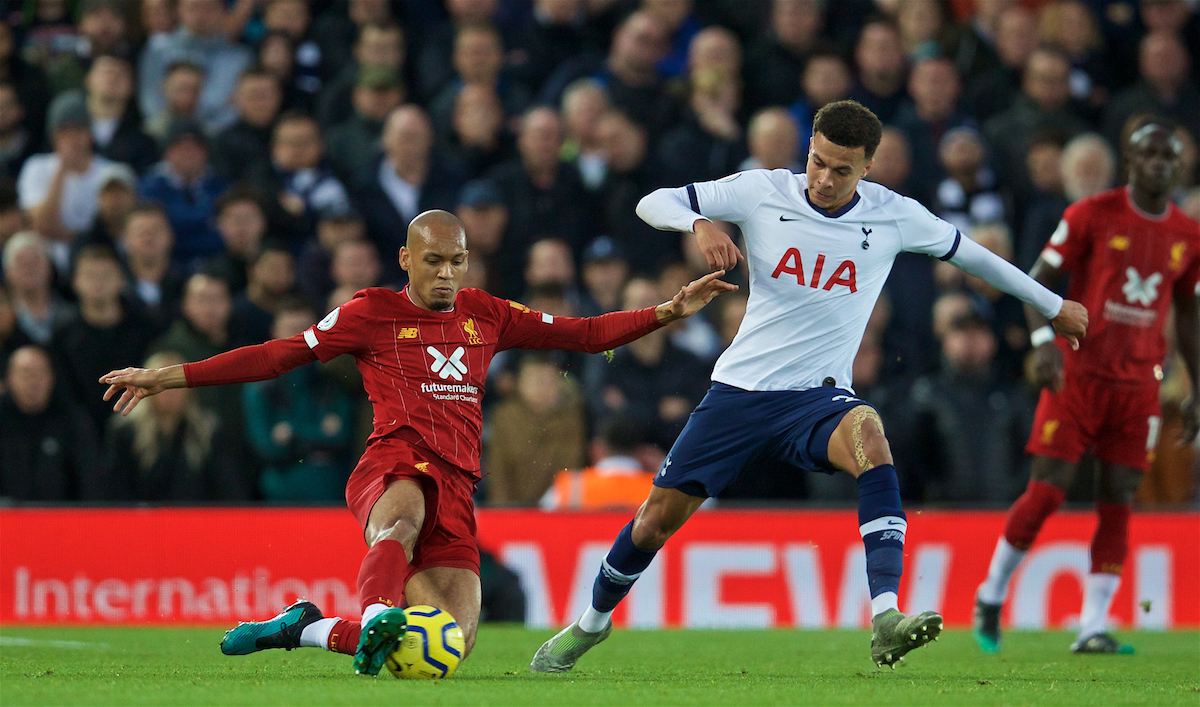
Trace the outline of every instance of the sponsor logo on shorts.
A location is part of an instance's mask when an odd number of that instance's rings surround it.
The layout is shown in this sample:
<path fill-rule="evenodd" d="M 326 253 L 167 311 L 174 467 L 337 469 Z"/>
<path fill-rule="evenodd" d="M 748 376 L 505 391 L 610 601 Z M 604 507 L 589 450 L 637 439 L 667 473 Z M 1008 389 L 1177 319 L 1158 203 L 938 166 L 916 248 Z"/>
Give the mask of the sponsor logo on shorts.
<path fill-rule="evenodd" d="M 422 473 L 429 473 L 429 462 L 421 462 L 414 464 L 415 468 Z"/>

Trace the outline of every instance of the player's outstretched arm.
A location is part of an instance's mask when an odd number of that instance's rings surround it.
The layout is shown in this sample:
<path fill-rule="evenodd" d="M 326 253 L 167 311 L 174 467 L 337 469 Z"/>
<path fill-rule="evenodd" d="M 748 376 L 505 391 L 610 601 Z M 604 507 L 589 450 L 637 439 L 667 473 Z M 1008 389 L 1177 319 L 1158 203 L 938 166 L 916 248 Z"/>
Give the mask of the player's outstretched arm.
<path fill-rule="evenodd" d="M 280 339 L 232 350 L 198 362 L 175 365 L 158 369 L 127 368 L 113 371 L 100 377 L 99 381 L 110 386 L 103 396 L 106 402 L 121 392 L 113 410 L 127 416 L 145 398 L 171 388 L 206 386 L 260 381 L 276 377 L 298 366 L 318 360 L 301 334 L 287 339 Z"/>
<path fill-rule="evenodd" d="M 696 185 L 682 188 L 661 188 L 647 195 L 640 200 L 636 208 L 637 215 L 648 224 L 658 229 L 694 233 L 697 239 L 697 245 L 706 258 L 709 267 L 713 270 L 729 270 L 736 266 L 744 257 L 731 238 L 700 211 Z M 699 185 L 705 190 L 705 203 L 721 212 L 719 217 L 736 217 L 742 209 L 742 197 L 730 183 L 710 183 Z"/>
<path fill-rule="evenodd" d="M 689 317 L 702 309 L 714 298 L 722 293 L 737 291 L 739 286 L 718 279 L 727 272 L 721 268 L 686 285 L 669 301 L 659 305 L 654 310 L 659 323 L 666 324 L 676 320 Z"/>
<path fill-rule="evenodd" d="M 1200 300 L 1194 293 L 1184 291 L 1174 296 L 1176 338 L 1178 350 L 1183 358 L 1191 383 L 1190 395 L 1183 408 L 1183 426 L 1181 444 L 1188 445 L 1195 441 L 1200 430 Z"/>

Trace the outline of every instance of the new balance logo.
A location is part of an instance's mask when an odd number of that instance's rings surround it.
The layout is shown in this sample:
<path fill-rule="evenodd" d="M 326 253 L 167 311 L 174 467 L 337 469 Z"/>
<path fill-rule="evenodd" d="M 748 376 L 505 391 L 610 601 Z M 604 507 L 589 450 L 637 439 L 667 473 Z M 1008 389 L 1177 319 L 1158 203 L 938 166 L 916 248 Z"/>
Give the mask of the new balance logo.
<path fill-rule="evenodd" d="M 466 350 L 460 346 L 448 358 L 432 346 L 428 346 L 426 351 L 433 359 L 430 370 L 444 380 L 450 378 L 459 381 L 463 380 L 463 375 L 467 373 L 467 366 L 462 360 Z"/>
<path fill-rule="evenodd" d="M 1158 296 L 1158 286 L 1163 280 L 1161 273 L 1155 273 L 1143 279 L 1135 267 L 1129 266 L 1126 271 L 1128 280 L 1122 288 L 1128 302 L 1132 304 L 1140 304 L 1144 306 L 1151 306 Z"/>

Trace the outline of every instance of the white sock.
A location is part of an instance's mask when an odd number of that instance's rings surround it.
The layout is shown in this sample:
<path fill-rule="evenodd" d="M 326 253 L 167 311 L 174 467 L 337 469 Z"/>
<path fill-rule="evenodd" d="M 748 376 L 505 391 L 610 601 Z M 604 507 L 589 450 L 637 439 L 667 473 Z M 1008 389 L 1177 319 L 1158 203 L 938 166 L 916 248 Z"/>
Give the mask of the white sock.
<path fill-rule="evenodd" d="M 977 599 L 985 603 L 995 605 L 1003 605 L 1006 599 L 1009 581 L 1016 568 L 1025 556 L 1028 551 L 1021 550 L 1010 544 L 1002 535 L 998 541 L 990 564 L 987 578 L 980 586 L 977 592 Z"/>
<path fill-rule="evenodd" d="M 889 610 L 898 610 L 898 598 L 896 593 L 892 592 L 885 592 L 871 599 L 872 616 L 876 616 Z"/>
<path fill-rule="evenodd" d="M 1120 575 L 1108 573 L 1092 573 L 1087 576 L 1084 598 L 1080 620 L 1079 638 L 1085 638 L 1098 634 L 1106 632 L 1108 615 L 1112 599 L 1120 584 Z"/>
<path fill-rule="evenodd" d="M 369 605 L 363 609 L 361 621 L 362 625 L 364 625 L 378 614 L 390 608 L 385 604 L 377 602 Z"/>
<path fill-rule="evenodd" d="M 328 641 L 329 637 L 335 625 L 341 619 L 335 618 L 322 618 L 304 627 L 301 634 L 300 643 L 300 647 L 315 647 L 329 650 Z"/>
<path fill-rule="evenodd" d="M 585 610 L 578 622 L 579 628 L 588 633 L 597 633 L 603 630 L 607 626 L 613 611 L 603 612 L 596 611 L 590 604 Z"/>

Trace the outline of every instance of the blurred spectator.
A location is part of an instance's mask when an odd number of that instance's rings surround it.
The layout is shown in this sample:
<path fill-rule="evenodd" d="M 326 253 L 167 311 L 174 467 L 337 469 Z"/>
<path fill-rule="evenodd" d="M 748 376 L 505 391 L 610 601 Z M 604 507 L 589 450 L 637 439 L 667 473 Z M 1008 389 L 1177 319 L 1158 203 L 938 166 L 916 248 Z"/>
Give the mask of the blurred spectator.
<path fill-rule="evenodd" d="M 600 145 L 598 130 L 600 119 L 610 108 L 607 94 L 599 81 L 589 78 L 575 80 L 567 87 L 562 97 L 562 120 L 564 132 L 563 158 L 576 164 L 586 187 L 590 190 L 597 189 L 605 178 L 606 162 L 603 149 Z"/>
<path fill-rule="evenodd" d="M 889 126 L 883 129 L 879 145 L 873 158 L 872 167 L 866 178 L 904 195 L 909 196 L 928 204 L 927 195 L 917 193 L 912 186 L 910 179 L 912 172 L 912 151 L 903 132 L 896 128 Z"/>
<path fill-rule="evenodd" d="M 351 239 L 342 242 L 334 249 L 331 267 L 332 280 L 336 287 L 344 287 L 356 291 L 380 285 L 382 267 L 378 253 L 374 245 L 368 241 L 361 239 Z"/>
<path fill-rule="evenodd" d="M 17 316 L 13 301 L 6 286 L 0 284 L 0 366 L 7 367 L 7 363 L 12 354 L 20 347 L 35 343 L 18 325 Z M 0 393 L 4 389 L 0 387 Z"/>
<path fill-rule="evenodd" d="M 1188 217 L 1200 222 L 1200 188 L 1194 187 L 1185 195 L 1180 204 L 1180 207 Z"/>
<path fill-rule="evenodd" d="M 914 64 L 908 80 L 908 92 L 912 101 L 901 107 L 894 122 L 895 126 L 903 131 L 911 149 L 913 189 L 919 194 L 931 195 L 944 174 L 938 161 L 938 147 L 947 131 L 962 127 L 977 127 L 973 119 L 958 108 L 958 100 L 961 94 L 961 80 L 949 59 L 936 57 L 919 61 Z"/>
<path fill-rule="evenodd" d="M 229 348 L 260 343 L 271 338 L 271 330 L 279 304 L 291 293 L 295 285 L 295 261 L 290 251 L 280 245 L 267 245 L 260 252 L 248 271 L 248 283 L 245 291 L 234 298 L 228 324 Z"/>
<path fill-rule="evenodd" d="M 914 426 L 912 475 L 922 488 L 921 499 L 933 503 L 1005 503 L 1017 496 L 1026 477 L 1023 448 L 1032 419 L 1029 398 L 1014 384 L 997 377 L 991 364 L 997 344 L 987 319 L 964 295 L 952 294 L 939 299 L 938 307 L 946 323 L 939 333 L 944 367 L 940 373 L 918 379 L 912 391 Z"/>
<path fill-rule="evenodd" d="M 802 96 L 788 108 L 800 129 L 800 144 L 807 147 L 812 136 L 812 123 L 816 112 L 828 103 L 847 98 L 853 87 L 853 78 L 849 67 L 835 47 L 826 45 L 814 50 L 807 61 L 801 80 Z"/>
<path fill-rule="evenodd" d="M 5 245 L 3 251 L 3 264 L 4 282 L 8 287 L 17 319 L 17 324 L 21 331 L 34 342 L 43 346 L 49 344 L 54 328 L 69 314 L 67 306 L 52 289 L 54 273 L 49 254 L 49 243 L 35 231 L 22 231 L 11 237 Z"/>
<path fill-rule="evenodd" d="M 53 95 L 49 80 L 42 69 L 24 60 L 14 46 L 13 29 L 5 22 L 0 22 L 0 80 L 11 82 L 16 89 L 20 103 L 24 108 L 24 127 L 35 139 L 35 143 L 40 143 L 45 128 L 48 105 Z"/>
<path fill-rule="evenodd" d="M 344 497 L 345 483 L 352 466 L 351 451 L 355 426 L 355 398 L 321 366 L 306 365 L 296 368 L 275 379 L 249 384 L 245 387 L 244 402 L 248 438 L 266 464 L 259 478 L 259 488 L 263 498 L 271 502 L 337 502 Z M 299 334 L 316 323 L 316 316 L 310 305 L 301 300 L 289 299 L 280 303 L 272 327 L 272 338 L 283 339 Z"/>
<path fill-rule="evenodd" d="M 967 232 L 976 225 L 995 223 L 1009 223 L 1010 209 L 1005 195 L 1000 189 L 994 174 L 987 164 L 986 148 L 978 132 L 970 128 L 957 128 L 946 132 L 939 147 L 939 160 L 941 169 L 947 176 L 938 184 L 931 209 L 935 214 L 954 225 L 962 232 Z"/>
<path fill-rule="evenodd" d="M 1020 94 L 1023 70 L 1038 45 L 1038 37 L 1035 18 L 1026 8 L 1011 4 L 998 15 L 994 47 L 999 60 L 999 64 L 970 78 L 964 96 L 963 106 L 981 123 L 1011 106 Z"/>
<path fill-rule="evenodd" d="M 1104 40 L 1097 19 L 1087 5 L 1081 0 L 1056 0 L 1044 8 L 1039 19 L 1039 33 L 1043 42 L 1060 46 L 1071 60 L 1070 91 L 1073 98 L 1093 108 L 1099 108 L 1107 100 L 1110 83 L 1114 77 L 1112 67 L 1104 53 Z"/>
<path fill-rule="evenodd" d="M 254 170 L 270 160 L 270 145 L 272 128 L 282 106 L 282 92 L 278 81 L 274 75 L 260 66 L 253 66 L 244 70 L 240 76 L 233 97 L 238 113 L 237 121 L 216 135 L 212 142 L 210 159 L 216 173 L 227 180 L 234 181 L 244 179 Z"/>
<path fill-rule="evenodd" d="M 380 152 L 380 143 L 384 122 L 389 114 L 403 103 L 405 96 L 404 88 L 399 75 L 388 69 L 377 67 L 367 67 L 362 69 L 352 95 L 354 115 L 345 121 L 329 129 L 326 135 L 326 143 L 330 164 L 338 178 L 345 184 L 351 184 L 363 178 Z"/>
<path fill-rule="evenodd" d="M 289 112 L 280 117 L 273 130 L 270 163 L 258 166 L 251 174 L 250 181 L 261 192 L 267 196 L 267 211 L 268 227 L 273 236 L 280 237 L 292 243 L 300 243 L 314 232 L 317 214 L 324 209 L 344 209 L 349 207 L 349 199 L 345 188 L 325 162 L 325 150 L 316 121 L 305 113 Z"/>
<path fill-rule="evenodd" d="M 945 5 L 939 0 L 907 0 L 899 4 L 895 16 L 902 43 L 903 51 L 911 61 L 944 55 L 943 40 L 948 39 L 946 9 Z"/>
<path fill-rule="evenodd" d="M 97 216 L 90 231 L 74 239 L 71 245 L 72 252 L 85 245 L 97 243 L 115 247 L 124 225 L 125 220 L 137 200 L 137 178 L 132 168 L 125 164 L 115 163 L 104 166 L 99 179 L 99 192 L 97 198 Z"/>
<path fill-rule="evenodd" d="M 469 272 L 479 277 L 477 286 L 493 294 L 500 291 L 499 275 L 494 260 L 501 247 L 503 236 L 508 220 L 508 211 L 503 201 L 503 195 L 493 183 L 483 178 L 466 183 L 460 192 L 454 212 L 463 224 L 471 260 Z"/>
<path fill-rule="evenodd" d="M 568 469 L 556 473 L 551 488 L 540 498 L 539 505 L 543 510 L 552 511 L 556 510 L 585 511 L 619 510 L 634 511 L 642 504 L 652 487 L 655 473 L 644 469 L 635 455 L 641 440 L 641 430 L 635 421 L 614 416 L 603 424 L 599 433 L 589 445 L 589 455 L 593 462 L 591 466 L 576 470 Z"/>
<path fill-rule="evenodd" d="M 199 123 L 181 119 L 170 126 L 163 142 L 163 158 L 138 184 L 141 198 L 162 204 L 176 238 L 173 255 L 176 261 L 185 264 L 217 254 L 222 250 L 222 240 L 213 218 L 216 201 L 228 186 L 227 182 L 215 174 L 209 163 L 207 139 Z"/>
<path fill-rule="evenodd" d="M 1061 160 L 1066 140 L 1061 131 L 1050 129 L 1034 135 L 1026 155 L 1026 168 L 1030 176 L 1030 183 L 1024 192 L 1016 191 L 1018 220 L 1022 225 L 1015 248 L 1017 266 L 1028 273 L 1059 222 L 1064 211 L 1070 202 L 1065 198 Z"/>
<path fill-rule="evenodd" d="M 163 106 L 155 113 L 143 114 L 145 118 L 144 127 L 145 132 L 160 141 L 164 138 L 170 125 L 179 119 L 200 120 L 200 104 L 205 78 L 204 68 L 182 59 L 171 64 L 166 68 L 162 82 Z"/>
<path fill-rule="evenodd" d="M 170 0 L 141 0 L 141 5 L 139 17 L 148 44 L 162 44 L 170 41 L 169 35 L 174 31 L 176 24 L 175 3 Z"/>
<path fill-rule="evenodd" d="M 68 399 L 55 394 L 55 376 L 49 354 L 41 347 L 29 345 L 15 350 L 7 362 L 4 395 L 0 396 L 0 498 L 24 501 L 98 500 L 106 497 L 109 490 L 97 461 L 99 456 L 96 434 L 86 413 Z"/>
<path fill-rule="evenodd" d="M 25 112 L 16 86 L 8 80 L 0 80 L 0 176 L 9 180 L 14 180 L 18 177 L 21 167 L 27 159 L 38 151 L 39 147 L 33 133 L 27 129 L 24 122 Z"/>
<path fill-rule="evenodd" d="M 1200 93 L 1189 79 L 1190 60 L 1185 46 L 1179 37 L 1166 33 L 1151 33 L 1140 41 L 1138 57 L 1139 81 L 1115 95 L 1105 111 L 1104 131 L 1111 144 L 1125 144 L 1120 141 L 1122 129 L 1130 118 L 1138 113 L 1148 112 L 1177 122 L 1195 136 L 1200 135 Z"/>
<path fill-rule="evenodd" d="M 315 96 L 299 88 L 297 75 L 296 56 L 297 49 L 295 41 L 284 31 L 270 31 L 263 36 L 258 45 L 255 62 L 274 77 L 281 89 L 281 111 L 286 112 L 296 111 L 309 113 Z"/>
<path fill-rule="evenodd" d="M 790 105 L 799 97 L 802 76 L 808 56 L 813 49 L 823 25 L 822 0 L 772 0 L 769 33 L 747 48 L 745 73 L 747 107 L 754 111 L 766 106 Z"/>
<path fill-rule="evenodd" d="M 425 112 L 415 104 L 406 104 L 393 111 L 386 120 L 382 137 L 383 153 L 376 166 L 367 172 L 368 180 L 355 197 L 366 224 L 368 235 L 377 245 L 385 263 L 385 280 L 402 282 L 407 280 L 399 268 L 396 255 L 404 244 L 408 223 L 421 212 L 434 208 L 451 209 L 459 188 L 458 176 L 444 164 L 434 160 L 432 128 Z"/>
<path fill-rule="evenodd" d="M 749 157 L 739 166 L 739 170 L 758 169 L 787 169 L 800 174 L 805 168 L 800 159 L 799 133 L 795 120 L 785 109 L 779 107 L 763 108 L 751 118 L 747 133 Z"/>
<path fill-rule="evenodd" d="M 335 286 L 335 279 L 331 274 L 331 264 L 337 251 L 344 243 L 365 240 L 365 226 L 361 216 L 354 209 L 344 210 L 331 209 L 321 212 L 318 218 L 316 238 L 308 241 L 296 264 L 296 283 L 302 293 L 315 303 L 324 303 Z M 377 272 L 372 285 L 377 284 L 380 276 Z M 376 250 L 376 264 L 379 257 Z"/>
<path fill-rule="evenodd" d="M 112 485 L 110 493 L 115 500 L 170 502 L 246 501 L 253 498 L 253 481 L 230 456 L 229 432 L 225 427 L 226 421 L 199 405 L 196 399 L 198 392 L 187 388 L 165 390 L 144 401 L 127 416 L 114 416 L 108 430 L 105 458 Z M 152 355 L 144 364 L 149 369 L 181 363 L 185 360 L 172 352 Z"/>
<path fill-rule="evenodd" d="M 62 0 L 34 0 L 24 3 L 26 9 L 19 17 L 23 38 L 22 55 L 31 62 L 44 67 L 63 54 L 67 53 L 77 42 L 76 28 L 72 16 L 74 9 Z"/>
<path fill-rule="evenodd" d="M 530 110 L 522 119 L 518 145 L 520 158 L 501 165 L 491 171 L 488 176 L 500 189 L 509 210 L 509 219 L 504 238 L 505 246 L 497 263 L 505 290 L 499 295 L 512 298 L 520 295 L 523 288 L 519 269 L 523 266 L 525 249 L 534 241 L 549 236 L 563 239 L 572 250 L 581 247 L 593 224 L 582 179 L 574 165 L 560 161 L 562 141 L 561 125 L 556 111 L 543 107 Z"/>
<path fill-rule="evenodd" d="M 607 165 L 605 177 L 596 194 L 600 220 L 597 229 L 616 242 L 627 257 L 628 264 L 635 266 L 639 272 L 654 273 L 665 262 L 678 259 L 680 254 L 680 234 L 658 231 L 638 218 L 635 211 L 638 201 L 661 184 L 665 180 L 647 161 L 648 136 L 644 128 L 619 111 L 610 110 L 602 116 L 597 127 L 597 137 Z M 680 149 L 684 149 L 683 135 L 678 135 Z M 663 147 L 674 142 L 669 135 Z M 693 181 L 685 177 L 681 183 Z"/>
<path fill-rule="evenodd" d="M 1084 133 L 1069 141 L 1062 152 L 1061 165 L 1063 188 L 1067 201 L 1073 203 L 1112 188 L 1116 174 L 1116 156 L 1106 140 L 1096 133 Z"/>
<path fill-rule="evenodd" d="M 468 84 L 458 91 L 444 151 L 447 157 L 466 178 L 475 178 L 516 156 L 514 144 L 507 130 L 504 109 L 493 87 L 479 84 Z"/>
<path fill-rule="evenodd" d="M 134 88 L 132 64 L 125 58 L 112 55 L 99 55 L 93 60 L 84 82 L 95 152 L 111 160 L 128 164 L 139 173 L 146 171 L 157 159 L 157 145 L 140 127 L 140 116 L 132 99 Z"/>
<path fill-rule="evenodd" d="M 1022 188 L 1028 181 L 1024 160 L 1030 138 L 1040 130 L 1051 127 L 1064 131 L 1069 137 L 1085 131 L 1088 127 L 1074 113 L 1070 104 L 1069 76 L 1070 66 L 1068 59 L 1059 49 L 1040 48 L 1031 55 L 1024 71 L 1021 95 L 1015 99 L 1011 107 L 990 119 L 984 126 L 985 135 L 994 155 L 993 164 L 1002 179 L 1010 183 L 1013 188 Z"/>
<path fill-rule="evenodd" d="M 71 285 L 78 302 L 77 309 L 55 328 L 51 348 L 62 388 L 71 399 L 82 403 L 92 422 L 93 429 L 103 430 L 112 412 L 112 403 L 102 399 L 107 386 L 97 382 L 100 376 L 112 370 L 138 365 L 143 359 L 155 331 L 153 324 L 139 308 L 123 301 L 121 295 L 126 283 L 120 260 L 108 245 L 93 245 L 82 248 L 75 259 Z"/>
<path fill-rule="evenodd" d="M 550 354 L 539 352 L 522 354 L 518 368 L 516 390 L 496 406 L 491 415 L 492 436 L 487 455 L 486 490 L 489 506 L 535 506 L 551 485 L 556 473 L 565 468 L 577 468 L 583 465 L 586 440 L 584 410 L 576 384 L 564 375 L 564 371 Z"/>
<path fill-rule="evenodd" d="M 590 77 L 597 79 L 605 86 L 612 104 L 641 124 L 655 137 L 665 128 L 674 124 L 680 110 L 676 102 L 666 89 L 664 80 L 655 65 L 668 51 L 668 30 L 651 14 L 645 11 L 637 11 L 628 16 L 616 29 L 608 56 L 582 55 L 562 64 L 551 75 L 543 87 L 538 103 L 558 105 L 565 88 L 576 79 Z"/>
<path fill-rule="evenodd" d="M 313 25 L 312 37 L 320 47 L 322 63 L 329 75 L 336 76 L 348 65 L 352 64 L 354 59 L 352 51 L 355 41 L 368 26 L 393 22 L 389 0 L 349 0 L 346 9 L 333 5 L 319 15 Z"/>
<path fill-rule="evenodd" d="M 692 41 L 701 30 L 702 24 L 693 13 L 694 0 L 642 0 L 641 5 L 642 10 L 656 19 L 664 28 L 668 41 L 668 50 L 665 56 L 659 59 L 656 66 L 661 75 L 668 79 L 683 76 L 688 68 L 689 48 Z"/>
<path fill-rule="evenodd" d="M 620 310 L 622 294 L 630 273 L 630 264 L 624 252 L 618 243 L 608 236 L 599 236 L 590 243 L 582 254 L 582 269 L 581 278 L 586 294 L 586 304 L 582 315 L 592 316 Z"/>
<path fill-rule="evenodd" d="M 671 343 L 668 331 L 660 329 L 616 350 L 611 362 L 606 362 L 604 357 L 589 358 L 585 389 L 587 402 L 595 419 L 602 421 L 615 414 L 632 418 L 647 430 L 647 439 L 666 451 L 678 435 L 693 407 L 698 404 L 708 386 L 710 368 L 693 355 Z M 623 309 L 628 311 L 656 305 L 662 301 L 658 286 L 652 281 L 636 278 L 628 281 L 623 296 Z"/>
<path fill-rule="evenodd" d="M 152 344 L 151 350 L 156 352 L 167 351 L 176 352 L 188 361 L 198 361 L 229 349 L 229 321 L 232 305 L 228 286 L 223 280 L 203 273 L 197 273 L 189 278 L 185 284 L 181 306 L 181 318 L 176 320 L 164 335 Z M 226 386 L 205 389 L 202 393 L 228 390 Z"/>
<path fill-rule="evenodd" d="M 311 19 L 308 0 L 266 0 L 262 15 L 263 27 L 270 33 L 280 33 L 286 35 L 294 47 L 293 60 L 293 84 L 298 92 L 306 95 L 303 100 L 303 107 L 311 107 L 316 95 L 322 87 L 322 57 L 320 45 L 309 37 Z M 288 107 L 299 107 L 297 104 Z"/>
<path fill-rule="evenodd" d="M 535 90 L 543 85 L 555 68 L 581 53 L 591 53 L 600 49 L 603 33 L 597 22 L 586 17 L 586 0 L 534 0 L 532 16 L 520 36 L 516 37 L 518 47 L 516 61 L 521 77 L 526 85 Z"/>
<path fill-rule="evenodd" d="M 715 69 L 698 71 L 689 75 L 688 111 L 682 123 L 663 135 L 656 153 L 655 164 L 661 171 L 663 182 L 674 185 L 716 179 L 735 172 L 747 155 L 737 115 L 740 104 L 740 80 L 737 75 Z"/>
<path fill-rule="evenodd" d="M 742 56 L 741 45 L 736 34 L 725 27 L 714 25 L 702 29 L 693 36 L 688 46 L 687 65 L 687 73 L 690 75 L 698 73 L 714 71 L 738 77 L 742 77 Z"/>
<path fill-rule="evenodd" d="M 389 70 L 400 76 L 404 76 L 406 43 L 404 33 L 400 26 L 389 21 L 375 21 L 362 26 L 353 49 L 353 61 L 346 63 L 336 77 L 326 85 L 318 99 L 316 115 L 321 125 L 326 128 L 339 123 L 353 116 L 353 103 L 352 96 L 362 70 L 368 68 Z"/>
<path fill-rule="evenodd" d="M 13 235 L 27 228 L 25 214 L 20 207 L 15 185 L 12 181 L 0 180 L 0 249 Z"/>
<path fill-rule="evenodd" d="M 60 54 L 47 64 L 46 69 L 55 93 L 83 88 L 84 78 L 90 66 L 98 57 L 106 55 L 119 56 L 128 61 L 132 56 L 132 48 L 129 39 L 129 30 L 124 4 L 118 0 L 88 0 L 80 4 L 78 24 L 78 39 L 69 50 Z"/>
<path fill-rule="evenodd" d="M 416 93 L 425 101 L 429 101 L 453 79 L 455 73 L 454 56 L 456 35 L 460 29 L 468 26 L 490 24 L 495 16 L 499 0 L 449 0 L 445 3 L 448 16 L 432 26 L 423 27 L 419 53 L 416 60 Z"/>
<path fill-rule="evenodd" d="M 214 206 L 214 218 L 223 246 L 220 253 L 208 261 L 205 270 L 218 276 L 228 283 L 231 293 L 239 293 L 246 288 L 250 263 L 258 257 L 267 228 L 265 212 L 259 192 L 247 186 L 234 186 L 219 197 Z"/>
<path fill-rule="evenodd" d="M 482 86 L 491 88 L 500 99 L 506 115 L 519 115 L 530 103 L 530 95 L 523 85 L 510 79 L 502 71 L 504 63 L 504 48 L 502 39 L 496 27 L 488 23 L 460 25 L 455 34 L 453 56 L 454 75 L 429 102 L 430 117 L 435 126 L 449 126 L 452 122 L 458 95 L 465 86 Z"/>
<path fill-rule="evenodd" d="M 50 112 L 47 128 L 52 140 L 53 152 L 35 155 L 27 159 L 18 178 L 18 190 L 21 206 L 27 212 L 32 228 L 56 243 L 54 255 L 60 266 L 65 265 L 66 246 L 78 234 L 88 231 L 92 226 L 97 213 L 97 202 L 100 186 L 100 178 L 106 166 L 114 163 L 93 153 L 90 119 L 82 96 L 73 92 L 56 98 Z"/>
<path fill-rule="evenodd" d="M 909 0 L 901 6 L 900 17 L 903 24 L 899 27 L 883 17 L 869 21 L 863 28 L 855 48 L 854 59 L 857 66 L 857 84 L 848 96 L 872 110 L 884 124 L 893 123 L 905 98 L 905 81 L 907 70 L 906 50 L 913 60 L 922 58 L 928 54 L 926 49 L 905 45 L 906 41 L 918 41 L 906 36 L 902 39 L 901 28 L 919 29 L 922 36 L 929 29 L 924 26 L 930 12 L 927 5 L 933 4 L 932 0 Z"/>
<path fill-rule="evenodd" d="M 128 274 L 127 299 L 138 303 L 155 321 L 151 330 L 165 329 L 178 315 L 185 278 L 184 271 L 171 261 L 170 256 L 175 238 L 165 212 L 158 204 L 144 203 L 133 207 L 126 217 L 121 231 L 120 246 L 125 259 L 125 268 Z"/>
<path fill-rule="evenodd" d="M 947 47 L 947 56 L 952 60 L 959 75 L 968 81 L 996 66 L 999 62 L 995 47 L 1000 17 L 1005 10 L 1015 4 L 1014 0 L 975 0 L 972 13 L 962 21 L 957 30 L 955 38 Z"/>
<path fill-rule="evenodd" d="M 162 40 L 149 42 L 141 55 L 138 73 L 138 100 L 143 116 L 158 115 L 168 103 L 161 89 L 167 70 L 172 63 L 185 58 L 203 68 L 205 78 L 199 102 L 199 120 L 211 131 L 219 130 L 235 121 L 236 113 L 230 99 L 241 71 L 252 63 L 252 54 L 247 48 L 229 42 L 224 34 L 223 25 L 225 11 L 221 0 L 178 0 L 179 28 Z"/>
<path fill-rule="evenodd" d="M 573 251 L 569 245 L 560 239 L 549 237 L 534 242 L 529 248 L 523 277 L 526 289 L 525 300 L 530 297 L 529 292 L 548 286 L 555 286 L 561 289 L 571 309 L 578 311 L 581 295 L 576 277 L 576 271 Z M 560 314 L 556 310 L 552 314 Z"/>

